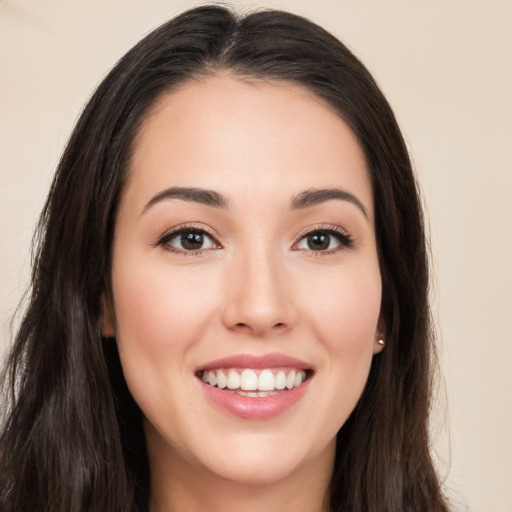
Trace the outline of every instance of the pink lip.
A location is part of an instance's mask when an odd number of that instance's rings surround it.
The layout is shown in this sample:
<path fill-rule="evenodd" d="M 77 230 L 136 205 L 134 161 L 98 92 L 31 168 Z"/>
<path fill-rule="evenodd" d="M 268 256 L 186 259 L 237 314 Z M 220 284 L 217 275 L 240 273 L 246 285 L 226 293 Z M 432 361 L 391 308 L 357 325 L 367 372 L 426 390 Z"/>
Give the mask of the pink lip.
<path fill-rule="evenodd" d="M 202 366 L 197 368 L 197 371 L 225 368 L 246 368 L 259 369 L 281 367 L 291 367 L 303 370 L 313 369 L 311 365 L 301 360 L 292 357 L 277 353 L 271 353 L 261 356 L 257 356 L 246 354 L 235 355 L 209 362 Z"/>
<path fill-rule="evenodd" d="M 226 411 L 242 419 L 255 420 L 266 420 L 281 414 L 290 408 L 300 400 L 307 391 L 311 379 L 308 379 L 299 386 L 270 397 L 247 397 L 235 394 L 229 390 L 222 390 L 198 380 L 207 397 L 217 406 Z"/>
<path fill-rule="evenodd" d="M 199 384 L 209 400 L 213 402 L 216 406 L 231 414 L 243 419 L 254 420 L 265 420 L 280 415 L 297 403 L 305 394 L 312 378 L 307 378 L 300 386 L 269 397 L 244 397 L 226 389 L 222 390 L 209 385 L 198 379 Z M 209 362 L 197 368 L 196 373 L 206 370 L 225 368 L 247 368 L 258 369 L 284 367 L 289 367 L 304 370 L 312 370 L 312 366 L 304 361 L 278 353 L 272 353 L 261 356 L 257 356 L 245 354 L 236 355 Z"/>

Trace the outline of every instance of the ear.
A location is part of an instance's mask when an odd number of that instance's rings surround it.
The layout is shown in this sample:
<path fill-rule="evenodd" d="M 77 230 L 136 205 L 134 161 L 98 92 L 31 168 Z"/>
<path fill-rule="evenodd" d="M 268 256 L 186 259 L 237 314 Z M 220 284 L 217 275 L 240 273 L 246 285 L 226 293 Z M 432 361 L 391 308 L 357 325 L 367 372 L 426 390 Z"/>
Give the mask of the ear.
<path fill-rule="evenodd" d="M 384 321 L 380 318 L 377 326 L 377 330 L 375 334 L 375 337 L 373 349 L 373 355 L 380 353 L 385 347 L 386 343 L 385 333 L 387 332 L 386 327 Z"/>
<path fill-rule="evenodd" d="M 110 338 L 114 338 L 116 335 L 112 301 L 108 299 L 105 293 L 102 293 L 101 300 L 101 333 L 102 337 Z"/>

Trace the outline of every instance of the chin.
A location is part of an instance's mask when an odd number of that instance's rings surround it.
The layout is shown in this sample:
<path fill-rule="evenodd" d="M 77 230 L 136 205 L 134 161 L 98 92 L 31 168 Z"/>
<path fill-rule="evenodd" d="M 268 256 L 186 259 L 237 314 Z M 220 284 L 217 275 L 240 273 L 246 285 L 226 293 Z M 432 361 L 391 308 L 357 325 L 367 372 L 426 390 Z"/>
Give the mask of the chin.
<path fill-rule="evenodd" d="M 263 434 L 244 439 L 239 439 L 235 442 L 227 444 L 215 450 L 208 450 L 203 452 L 204 456 L 202 464 L 207 471 L 223 480 L 237 482 L 242 485 L 271 485 L 299 475 L 305 470 L 310 470 L 312 466 L 324 467 L 331 471 L 335 450 L 335 438 L 322 446 L 307 445 L 304 439 L 292 435 L 269 438 Z"/>
<path fill-rule="evenodd" d="M 205 468 L 212 474 L 224 480 L 250 486 L 271 485 L 285 480 L 292 475 L 300 471 L 301 463 L 297 457 L 288 456 L 284 457 L 280 454 L 276 456 L 245 457 L 241 454 L 241 456 L 227 460 L 217 460 L 214 464 L 210 464 Z"/>

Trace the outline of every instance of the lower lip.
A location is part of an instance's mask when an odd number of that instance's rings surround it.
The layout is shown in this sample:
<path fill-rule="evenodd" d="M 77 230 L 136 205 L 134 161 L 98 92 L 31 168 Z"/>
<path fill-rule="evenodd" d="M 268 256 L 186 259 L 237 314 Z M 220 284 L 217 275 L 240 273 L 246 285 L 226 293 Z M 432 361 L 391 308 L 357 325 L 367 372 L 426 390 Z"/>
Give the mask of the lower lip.
<path fill-rule="evenodd" d="M 252 420 L 264 420 L 272 418 L 285 412 L 298 402 L 304 395 L 309 385 L 310 379 L 308 379 L 297 387 L 272 396 L 264 397 L 247 397 L 234 393 L 230 391 L 222 390 L 199 381 L 203 389 L 207 396 L 215 405 L 233 415 L 243 419 Z"/>

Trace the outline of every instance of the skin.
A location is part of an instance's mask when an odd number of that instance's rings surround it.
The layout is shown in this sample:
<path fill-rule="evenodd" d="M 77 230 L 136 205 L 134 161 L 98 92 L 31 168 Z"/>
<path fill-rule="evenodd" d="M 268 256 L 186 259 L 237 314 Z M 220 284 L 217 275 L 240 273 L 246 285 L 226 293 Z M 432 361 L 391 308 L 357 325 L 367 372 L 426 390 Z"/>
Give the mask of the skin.
<path fill-rule="evenodd" d="M 343 120 L 314 95 L 299 86 L 242 79 L 225 74 L 200 79 L 160 98 L 142 125 L 135 144 L 130 176 L 121 198 L 114 241 L 111 314 L 104 312 L 103 334 L 116 337 L 126 381 L 144 415 L 151 474 L 151 512 L 176 511 L 326 511 L 323 505 L 332 472 L 336 433 L 352 411 L 363 390 L 374 354 L 378 352 L 381 281 L 375 241 L 372 191 L 362 152 L 355 136 Z M 240 418 L 220 409 L 207 398 L 194 371 L 204 363 L 236 354 L 263 355 L 276 352 L 306 361 L 315 370 L 303 398 L 282 414 L 262 421 Z M 205 188 L 223 195 L 229 205 L 223 208 L 175 198 L 150 201 L 169 187 Z M 176 240 L 160 245 L 161 236 L 179 226 L 202 228 L 213 235 L 203 250 L 185 252 Z M 342 189 L 356 198 L 361 206 L 342 198 L 328 200 L 303 208 L 290 208 L 292 199 L 311 189 Z M 307 232 L 319 228 L 339 229 L 353 240 L 349 248 L 332 235 L 329 250 L 311 250 L 307 243 Z"/>

